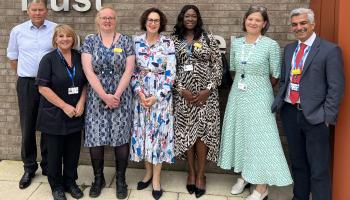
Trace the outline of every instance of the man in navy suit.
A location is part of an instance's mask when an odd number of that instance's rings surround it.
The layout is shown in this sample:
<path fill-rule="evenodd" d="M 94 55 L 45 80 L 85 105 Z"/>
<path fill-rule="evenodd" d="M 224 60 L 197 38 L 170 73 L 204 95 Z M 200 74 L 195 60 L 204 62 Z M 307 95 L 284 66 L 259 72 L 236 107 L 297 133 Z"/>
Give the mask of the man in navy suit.
<path fill-rule="evenodd" d="M 287 138 L 292 171 L 294 182 L 294 195 L 293 200 L 308 200 L 311 192 L 313 200 L 331 200 L 331 183 L 330 166 L 331 160 L 330 137 L 330 132 L 329 125 L 335 125 L 336 119 L 344 89 L 344 80 L 341 51 L 337 45 L 320 38 L 314 33 L 314 14 L 312 10 L 303 8 L 299 8 L 291 11 L 291 20 L 292 30 L 298 40 L 290 44 L 285 47 L 282 66 L 279 92 L 272 106 L 272 112 L 280 111 L 283 127 Z"/>

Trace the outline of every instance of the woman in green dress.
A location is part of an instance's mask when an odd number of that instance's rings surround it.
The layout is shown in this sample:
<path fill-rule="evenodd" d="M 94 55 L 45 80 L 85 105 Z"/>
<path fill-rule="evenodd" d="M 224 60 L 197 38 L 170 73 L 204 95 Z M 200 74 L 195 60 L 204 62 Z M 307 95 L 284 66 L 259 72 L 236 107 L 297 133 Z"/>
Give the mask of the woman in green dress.
<path fill-rule="evenodd" d="M 291 184 L 292 180 L 280 141 L 275 116 L 271 112 L 270 108 L 273 101 L 273 87 L 277 82 L 280 71 L 280 49 L 278 43 L 264 35 L 268 29 L 269 25 L 269 21 L 266 8 L 258 6 L 251 6 L 244 16 L 243 25 L 243 29 L 246 33 L 245 37 L 235 39 L 231 37 L 230 67 L 235 73 L 234 82 L 231 89 L 226 108 L 222 131 L 222 135 L 218 165 L 224 169 L 229 169 L 234 168 L 234 172 L 241 173 L 242 178 L 239 178 L 232 188 L 231 193 L 235 195 L 242 193 L 244 189 L 250 183 L 258 185 L 251 195 L 247 197 L 247 200 L 260 200 L 267 199 L 268 191 L 267 185 L 272 185 L 283 186 Z"/>

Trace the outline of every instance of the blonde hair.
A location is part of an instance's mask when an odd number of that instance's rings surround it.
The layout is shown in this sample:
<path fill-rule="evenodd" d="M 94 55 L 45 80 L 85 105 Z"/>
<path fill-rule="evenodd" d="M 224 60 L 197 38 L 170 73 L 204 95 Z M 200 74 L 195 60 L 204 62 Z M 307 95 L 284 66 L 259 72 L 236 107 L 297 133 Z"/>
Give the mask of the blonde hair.
<path fill-rule="evenodd" d="M 113 11 L 115 19 L 116 17 L 117 19 L 117 12 L 112 5 L 106 5 L 102 7 L 97 13 L 95 19 L 95 24 L 97 31 L 99 31 L 99 27 L 100 13 L 104 10 L 109 9 Z"/>
<path fill-rule="evenodd" d="M 59 33 L 64 33 L 73 38 L 73 43 L 71 47 L 72 49 L 77 43 L 77 36 L 73 28 L 68 25 L 64 24 L 60 24 L 55 27 L 54 34 L 52 40 L 52 46 L 55 48 L 59 47 L 58 46 L 56 42 L 56 39 Z"/>

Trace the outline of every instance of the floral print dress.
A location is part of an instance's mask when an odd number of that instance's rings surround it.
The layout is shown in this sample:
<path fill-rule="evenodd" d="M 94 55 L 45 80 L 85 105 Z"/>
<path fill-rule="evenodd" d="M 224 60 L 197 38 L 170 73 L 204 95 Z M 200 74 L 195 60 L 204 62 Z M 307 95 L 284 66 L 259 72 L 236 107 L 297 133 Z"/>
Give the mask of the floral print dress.
<path fill-rule="evenodd" d="M 136 65 L 132 79 L 132 88 L 134 92 L 133 101 L 133 124 L 130 151 L 130 159 L 137 162 L 143 160 L 155 164 L 164 162 L 173 163 L 175 159 L 174 150 L 174 139 L 173 141 L 174 132 L 173 125 L 174 121 L 172 101 L 172 89 L 176 71 L 176 66 L 175 49 L 173 41 L 168 37 L 164 35 L 160 35 L 155 44 L 149 45 L 146 40 L 146 34 L 134 37 L 134 41 L 136 56 Z M 156 103 L 148 109 L 141 106 L 138 92 L 143 92 L 146 97 L 155 96 L 157 99 Z"/>

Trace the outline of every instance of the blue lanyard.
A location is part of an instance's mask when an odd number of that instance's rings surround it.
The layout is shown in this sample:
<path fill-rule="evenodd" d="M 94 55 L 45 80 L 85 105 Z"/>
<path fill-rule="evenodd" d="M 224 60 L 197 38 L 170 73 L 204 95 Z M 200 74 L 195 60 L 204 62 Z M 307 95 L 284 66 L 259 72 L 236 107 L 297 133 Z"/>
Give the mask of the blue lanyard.
<path fill-rule="evenodd" d="M 192 42 L 190 45 L 187 41 L 187 39 L 186 41 L 184 38 L 183 43 L 185 43 L 186 47 L 186 53 L 189 58 L 192 54 L 192 50 L 193 46 Z"/>
<path fill-rule="evenodd" d="M 307 46 L 305 50 L 304 49 L 304 54 L 302 58 L 298 64 L 298 66 L 296 66 L 296 60 L 297 54 L 300 48 L 300 44 L 298 44 L 298 45 L 294 52 L 293 57 L 294 59 L 292 61 L 292 69 L 302 69 L 302 67 L 309 52 L 311 48 L 310 46 Z"/>
<path fill-rule="evenodd" d="M 60 50 L 58 49 L 57 48 L 57 53 L 63 65 L 65 65 L 68 75 L 70 78 L 72 82 L 72 86 L 74 87 L 74 78 L 76 74 L 76 69 L 74 64 L 73 63 L 72 73 L 71 71 L 68 64 L 64 58 Z"/>

